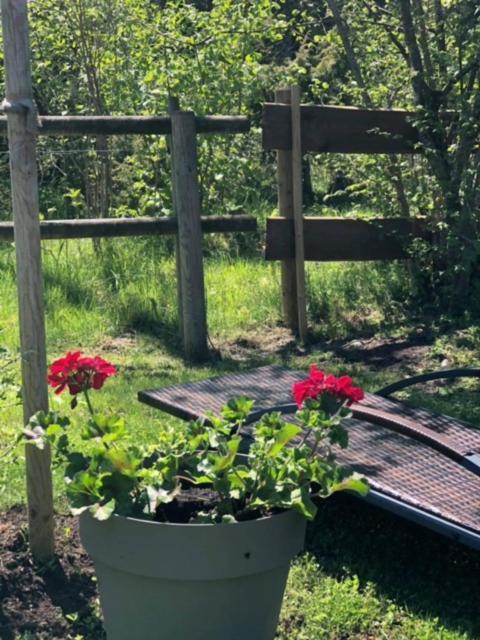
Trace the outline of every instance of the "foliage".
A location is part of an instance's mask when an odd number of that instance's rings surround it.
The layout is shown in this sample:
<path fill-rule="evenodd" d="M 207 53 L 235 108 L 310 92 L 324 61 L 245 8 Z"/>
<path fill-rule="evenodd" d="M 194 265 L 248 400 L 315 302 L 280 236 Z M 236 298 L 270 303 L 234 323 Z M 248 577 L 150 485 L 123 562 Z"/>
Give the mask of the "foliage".
<path fill-rule="evenodd" d="M 12 409 L 21 405 L 21 388 L 18 378 L 18 358 L 6 347 L 0 347 L 0 409 L 4 412 Z M 0 460 L 3 468 L 18 462 L 17 451 L 17 446 L 23 439 L 16 428 L 12 425 L 7 423 L 3 426 L 0 441 Z"/>
<path fill-rule="evenodd" d="M 15 367 L 16 359 L 7 347 L 0 347 L 0 406 L 5 403 L 12 403 L 19 402 L 20 398 L 20 387 L 18 383 L 16 369 Z"/>
<path fill-rule="evenodd" d="M 182 434 L 171 428 L 163 432 L 160 442 L 143 450 L 137 446 L 125 447 L 123 442 L 126 432 L 125 421 L 117 416 L 95 414 L 87 391 L 102 387 L 105 377 L 98 384 L 97 375 L 114 375 L 115 369 L 101 358 L 84 358 L 76 351 L 53 363 L 48 381 L 61 392 L 67 388 L 74 397 L 83 391 L 91 415 L 81 430 L 81 438 L 90 448 L 90 452 L 72 447 L 69 440 L 70 420 L 56 412 L 39 412 L 30 419 L 26 435 L 26 442 L 43 450 L 47 442 L 53 446 L 57 464 L 64 464 L 68 498 L 72 512 L 77 515 L 88 509 L 100 521 L 114 514 L 169 521 L 170 512 L 166 507 L 190 492 L 200 490 L 198 499 L 205 505 L 189 514 L 187 521 L 195 523 L 233 522 L 268 515 L 282 509 L 295 509 L 309 519 L 313 519 L 317 510 L 313 497 L 326 497 L 338 491 L 349 490 L 365 494 L 368 488 L 365 482 L 336 465 L 331 445 L 348 446 L 348 434 L 341 422 L 349 417 L 348 404 L 363 397 L 363 391 L 353 386 L 350 378 L 327 376 L 313 366 L 309 378 L 295 386 L 295 395 L 299 408 L 295 416 L 295 423 L 284 421 L 280 412 L 263 413 L 248 436 L 251 441 L 246 452 L 241 455 L 242 430 L 253 408 L 253 402 L 243 398 L 230 401 L 222 410 L 220 416 L 190 422 Z M 200 493 L 205 487 L 207 495 Z"/>
<path fill-rule="evenodd" d="M 418 261 L 417 281 L 422 287 L 422 297 L 432 300 L 452 313 L 461 313 L 470 302 L 479 262 L 478 221 L 478 186 L 480 179 L 480 165 L 478 156 L 480 103 L 480 58 L 478 52 L 478 41 L 480 34 L 480 12 L 477 1 L 469 0 L 446 1 L 440 0 L 396 0 L 387 4 L 376 0 L 354 1 L 327 0 L 337 27 L 337 41 L 341 42 L 348 68 L 346 91 L 358 105 L 391 107 L 393 103 L 413 110 L 412 121 L 420 134 L 416 151 L 421 152 L 421 158 L 412 160 L 410 168 L 405 162 L 392 167 L 391 177 L 399 198 L 408 195 L 409 205 L 425 214 L 434 238 L 432 243 L 414 246 L 412 254 Z M 447 115 L 449 110 L 456 115 Z"/>
<path fill-rule="evenodd" d="M 167 111 L 169 94 L 179 96 L 182 109 L 193 109 L 197 114 L 216 113 L 258 114 L 260 103 L 270 95 L 279 77 L 270 61 L 272 53 L 289 31 L 291 23 L 282 11 L 282 2 L 275 0 L 216 0 L 207 12 L 194 3 L 177 0 L 145 3 L 139 0 L 71 0 L 67 1 L 39 0 L 30 7 L 35 95 L 41 114 L 161 114 Z M 171 215 L 170 163 L 166 138 L 149 137 L 117 140 L 100 136 L 91 140 L 40 140 L 42 181 L 41 200 L 42 213 L 49 218 L 154 215 Z M 230 213 L 258 200 L 262 193 L 273 194 L 272 168 L 260 159 L 258 121 L 256 116 L 251 134 L 245 136 L 199 137 L 203 206 L 206 213 Z"/>

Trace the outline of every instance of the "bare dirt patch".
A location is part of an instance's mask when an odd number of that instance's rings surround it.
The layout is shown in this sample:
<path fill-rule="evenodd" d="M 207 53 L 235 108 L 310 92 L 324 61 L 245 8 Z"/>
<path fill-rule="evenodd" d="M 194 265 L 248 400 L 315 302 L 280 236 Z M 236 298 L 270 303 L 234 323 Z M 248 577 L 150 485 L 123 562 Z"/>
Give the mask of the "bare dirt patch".
<path fill-rule="evenodd" d="M 406 373 L 423 368 L 431 350 L 432 342 L 429 338 L 418 336 L 406 338 L 376 338 L 356 339 L 340 343 L 330 343 L 329 348 L 339 357 L 349 362 L 362 363 L 373 369 L 379 369 L 388 368 L 392 370 L 401 370 Z"/>
<path fill-rule="evenodd" d="M 223 358 L 241 362 L 249 362 L 276 357 L 287 358 L 291 356 L 301 356 L 318 352 L 331 354 L 333 359 L 339 359 L 346 362 L 363 364 L 373 370 L 380 370 L 386 368 L 410 373 L 425 368 L 433 342 L 431 338 L 420 334 L 403 338 L 387 337 L 369 337 L 344 340 L 329 340 L 313 341 L 305 348 L 300 345 L 289 330 L 283 327 L 273 327 L 260 332 L 246 333 L 243 337 L 231 340 L 214 340 L 214 345 Z"/>
<path fill-rule="evenodd" d="M 224 340 L 218 339 L 213 339 L 213 345 L 215 349 L 220 355 L 222 359 L 230 359 L 241 362 L 249 362 L 256 359 L 266 359 L 272 356 L 277 356 L 286 357 L 292 355 L 301 355 L 305 353 L 304 349 L 299 346 L 291 332 L 287 329 L 281 326 L 264 328 L 262 331 L 245 332 L 242 337 Z"/>
<path fill-rule="evenodd" d="M 0 639 L 5 640 L 15 640 L 21 637 L 43 640 L 62 640 L 82 636 L 103 640 L 104 636 L 98 612 L 96 585 L 92 563 L 81 545 L 78 532 L 77 519 L 69 516 L 56 515 L 56 546 L 58 561 L 47 567 L 35 567 L 29 551 L 26 530 L 26 513 L 23 507 L 15 507 L 0 515 Z"/>

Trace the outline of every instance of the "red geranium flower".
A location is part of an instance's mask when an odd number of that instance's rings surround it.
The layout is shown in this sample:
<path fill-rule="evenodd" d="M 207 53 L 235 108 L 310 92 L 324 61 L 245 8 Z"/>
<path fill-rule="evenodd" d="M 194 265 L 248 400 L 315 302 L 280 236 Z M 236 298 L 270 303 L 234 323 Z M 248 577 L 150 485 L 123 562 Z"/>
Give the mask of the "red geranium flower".
<path fill-rule="evenodd" d="M 324 395 L 330 400 L 334 400 L 339 403 L 344 403 L 348 406 L 354 402 L 360 402 L 364 397 L 364 393 L 361 388 L 353 386 L 352 379 L 348 376 L 342 376 L 338 378 L 331 374 L 327 374 L 319 369 L 314 363 L 310 368 L 310 374 L 308 378 L 293 385 L 293 394 L 298 407 L 300 408 L 307 399 L 317 400 Z"/>
<path fill-rule="evenodd" d="M 116 374 L 117 370 L 112 364 L 100 357 L 84 357 L 80 351 L 75 352 L 68 352 L 65 357 L 59 359 L 52 363 L 49 370 L 48 381 L 51 387 L 56 389 L 55 394 L 61 394 L 67 387 L 71 395 L 76 395 L 81 392 L 86 391 L 92 388 L 96 390 L 101 388 L 107 378 Z"/>

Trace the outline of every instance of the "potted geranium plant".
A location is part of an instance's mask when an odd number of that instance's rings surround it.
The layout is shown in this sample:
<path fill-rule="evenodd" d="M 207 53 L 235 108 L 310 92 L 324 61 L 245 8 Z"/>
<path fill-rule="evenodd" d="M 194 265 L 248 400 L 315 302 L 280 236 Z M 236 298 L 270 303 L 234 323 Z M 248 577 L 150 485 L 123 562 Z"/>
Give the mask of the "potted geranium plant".
<path fill-rule="evenodd" d="M 248 441 L 242 435 L 254 403 L 244 398 L 230 401 L 219 416 L 186 424 L 184 428 L 164 426 L 153 445 L 144 448 L 128 439 L 124 419 L 114 415 L 102 415 L 94 411 L 90 391 L 99 390 L 116 369 L 100 357 L 88 358 L 76 351 L 51 364 L 49 381 L 59 394 L 68 389 L 74 409 L 80 394 L 84 396 L 90 416 L 80 427 L 81 446 L 73 433 L 70 419 L 55 412 L 33 415 L 26 433 L 27 440 L 38 447 L 52 444 L 56 463 L 65 465 L 66 492 L 73 513 L 79 515 L 82 542 L 94 561 L 108 640 L 180 639 L 271 640 L 274 636 L 291 559 L 303 548 L 306 520 L 315 518 L 315 497 L 325 497 L 341 489 L 366 493 L 366 482 L 342 470 L 335 461 L 332 445 L 347 446 L 348 434 L 341 421 L 349 415 L 348 405 L 363 398 L 363 392 L 346 376 L 335 378 L 312 366 L 309 378 L 294 385 L 293 393 L 299 409 L 290 422 L 278 411 L 265 413 L 249 428 Z"/>

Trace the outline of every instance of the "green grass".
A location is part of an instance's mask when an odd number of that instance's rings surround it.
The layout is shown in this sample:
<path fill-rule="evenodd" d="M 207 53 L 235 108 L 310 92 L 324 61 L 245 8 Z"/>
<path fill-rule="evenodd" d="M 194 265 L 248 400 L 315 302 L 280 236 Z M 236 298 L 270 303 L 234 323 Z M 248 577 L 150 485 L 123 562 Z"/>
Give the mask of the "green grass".
<path fill-rule="evenodd" d="M 220 348 L 224 357 L 204 366 L 190 367 L 181 360 L 177 331 L 175 268 L 163 242 L 121 240 L 103 245 L 101 256 L 95 254 L 90 241 L 45 244 L 44 260 L 49 360 L 74 347 L 101 354 L 119 365 L 120 375 L 108 383 L 97 399 L 98 408 L 113 407 L 127 417 L 131 438 L 138 442 L 153 441 L 165 418 L 158 412 L 136 402 L 137 390 L 202 378 L 273 362 L 305 368 L 315 360 L 335 372 L 348 371 L 370 391 L 397 378 L 400 372 L 346 361 L 330 342 L 323 340 L 314 352 L 260 348 L 275 341 L 280 319 L 280 271 L 278 265 L 265 263 L 261 258 L 242 259 L 210 258 L 206 260 L 209 329 L 213 344 Z M 342 640 L 353 639 L 472 640 L 480 637 L 478 599 L 480 575 L 478 555 L 426 531 L 352 500 L 330 500 L 322 505 L 317 519 L 309 528 L 307 551 L 293 566 L 285 598 L 278 638 L 282 640 Z M 370 265 L 311 265 L 308 269 L 309 313 L 318 341 L 327 336 L 338 340 L 355 335 L 400 335 L 406 331 L 405 309 L 394 300 L 405 298 L 409 282 L 402 266 L 377 267 Z M 449 366 L 475 364 L 480 354 L 480 331 L 472 328 L 444 335 L 439 334 L 419 367 L 427 369 L 446 361 Z M 411 393 L 412 401 L 480 423 L 477 389 L 473 382 Z M 0 344 L 15 353 L 18 346 L 18 324 L 12 252 L 0 251 Z M 0 509 L 25 500 L 22 449 L 16 451 L 17 464 L 12 464 L 11 453 L 0 460 Z M 11 397 L 0 409 L 0 452 L 21 431 L 21 412 Z M 62 478 L 54 473 L 57 509 L 65 511 Z M 247 338 L 251 341 L 238 358 L 230 347 Z"/>

